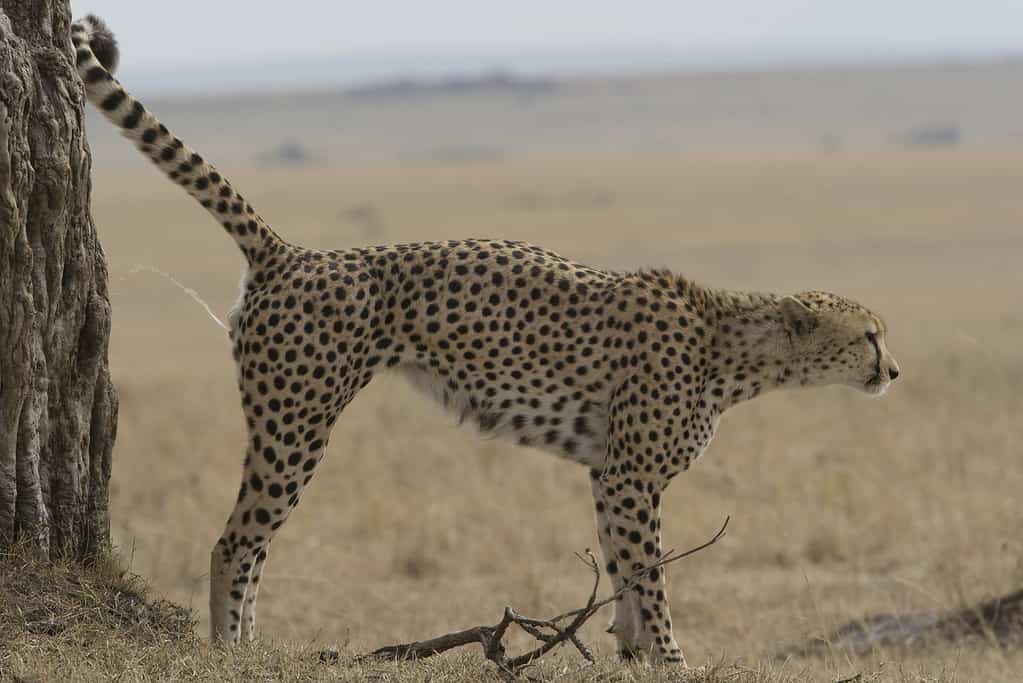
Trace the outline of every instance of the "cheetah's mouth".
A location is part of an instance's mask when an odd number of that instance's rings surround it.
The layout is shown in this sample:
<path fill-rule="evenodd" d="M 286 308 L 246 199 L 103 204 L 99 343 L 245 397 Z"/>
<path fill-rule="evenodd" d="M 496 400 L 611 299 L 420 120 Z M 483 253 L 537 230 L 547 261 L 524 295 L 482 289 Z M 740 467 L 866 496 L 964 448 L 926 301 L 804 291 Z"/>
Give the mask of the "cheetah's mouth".
<path fill-rule="evenodd" d="M 890 382 L 877 373 L 864 383 L 864 391 L 874 397 L 879 397 L 885 394 L 890 385 Z"/>

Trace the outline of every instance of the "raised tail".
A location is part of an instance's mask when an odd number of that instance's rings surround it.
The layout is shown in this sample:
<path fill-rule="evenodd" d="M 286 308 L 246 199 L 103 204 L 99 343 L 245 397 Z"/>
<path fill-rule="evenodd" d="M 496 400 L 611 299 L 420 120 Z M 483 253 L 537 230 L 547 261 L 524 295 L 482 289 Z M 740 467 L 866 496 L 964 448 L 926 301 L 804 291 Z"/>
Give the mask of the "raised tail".
<path fill-rule="evenodd" d="M 180 185 L 219 221 L 240 247 L 250 264 L 264 263 L 284 246 L 284 242 L 215 168 L 176 137 L 111 75 L 117 64 L 119 53 L 116 41 L 104 23 L 92 14 L 72 25 L 72 41 L 76 49 L 77 70 L 84 84 L 88 98 L 107 119 L 117 127 L 174 182 Z"/>

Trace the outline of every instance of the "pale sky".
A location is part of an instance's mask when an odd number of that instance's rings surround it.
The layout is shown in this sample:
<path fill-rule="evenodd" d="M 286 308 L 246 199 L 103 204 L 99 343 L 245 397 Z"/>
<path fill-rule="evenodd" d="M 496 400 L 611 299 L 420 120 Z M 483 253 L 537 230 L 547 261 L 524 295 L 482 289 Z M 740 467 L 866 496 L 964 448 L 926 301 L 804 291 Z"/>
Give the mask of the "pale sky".
<path fill-rule="evenodd" d="M 400 53 L 429 59 L 436 53 L 484 54 L 491 51 L 527 59 L 531 50 L 592 50 L 603 48 L 672 50 L 702 66 L 712 62 L 735 63 L 862 59 L 868 61 L 900 56 L 945 58 L 1023 54 L 1023 0 L 587 0 L 363 0 L 359 2 L 296 0 L 281 2 L 214 0 L 177 0 L 169 4 L 135 0 L 73 0 L 75 15 L 92 12 L 107 20 L 121 42 L 125 68 L 168 66 L 180 60 L 209 69 L 219 64 L 331 56 Z"/>

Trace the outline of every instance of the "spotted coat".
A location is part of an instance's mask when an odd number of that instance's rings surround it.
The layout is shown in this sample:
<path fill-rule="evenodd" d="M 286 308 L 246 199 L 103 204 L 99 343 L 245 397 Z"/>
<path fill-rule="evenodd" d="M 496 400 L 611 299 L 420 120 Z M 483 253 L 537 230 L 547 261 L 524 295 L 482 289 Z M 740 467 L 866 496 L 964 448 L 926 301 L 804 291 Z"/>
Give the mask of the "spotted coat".
<path fill-rule="evenodd" d="M 230 642 L 254 637 L 257 593 L 270 542 L 291 513 L 321 463 L 332 429 L 346 405 L 379 373 L 393 370 L 482 432 L 546 450 L 589 468 L 599 537 L 607 571 L 617 588 L 634 574 L 640 581 L 617 603 L 612 628 L 621 656 L 685 662 L 672 632 L 664 570 L 649 567 L 661 557 L 660 510 L 665 487 L 704 453 L 726 408 L 777 387 L 843 383 L 880 395 L 899 372 L 885 345 L 883 321 L 862 306 L 833 294 L 809 292 L 787 297 L 709 289 L 666 271 L 618 273 L 587 267 L 534 245 L 499 239 L 479 239 L 322 251 L 291 245 L 278 236 L 225 177 L 166 128 L 110 75 L 117 47 L 101 22 L 92 16 L 75 24 L 72 35 L 78 67 L 90 101 L 169 177 L 207 209 L 237 243 L 248 262 L 240 299 L 230 315 L 230 333 L 248 434 L 243 476 L 235 507 L 211 555 L 211 629 L 213 638 Z"/>

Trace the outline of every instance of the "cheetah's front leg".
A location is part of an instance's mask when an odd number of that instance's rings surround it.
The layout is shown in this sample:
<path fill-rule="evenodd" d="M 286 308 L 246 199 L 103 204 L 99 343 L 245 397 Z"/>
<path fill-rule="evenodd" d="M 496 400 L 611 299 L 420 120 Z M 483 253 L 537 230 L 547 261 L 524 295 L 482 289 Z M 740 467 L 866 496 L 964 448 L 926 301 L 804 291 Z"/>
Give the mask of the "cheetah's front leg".
<path fill-rule="evenodd" d="M 643 482 L 620 473 L 612 474 L 606 472 L 592 482 L 597 511 L 600 538 L 609 574 L 617 591 L 632 574 L 655 563 L 661 558 L 660 535 L 660 489 L 651 482 Z M 673 636 L 663 568 L 654 568 L 643 574 L 635 588 L 616 604 L 614 627 L 620 656 L 627 658 L 633 656 L 648 657 L 654 661 L 686 664 L 684 656 Z"/>
<path fill-rule="evenodd" d="M 599 470 L 590 470 L 591 485 L 595 508 L 595 514 L 598 537 L 602 553 L 605 560 L 605 569 L 608 574 L 614 592 L 620 591 L 625 584 L 625 573 L 619 570 L 617 555 L 612 541 L 611 528 L 599 481 L 601 473 Z M 636 604 L 637 596 L 630 592 L 618 597 L 614 604 L 614 614 L 608 632 L 614 634 L 617 643 L 616 650 L 620 659 L 625 660 L 633 659 L 637 654 L 632 650 L 639 628 L 639 612 Z"/>

